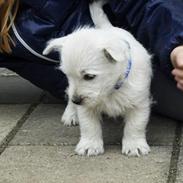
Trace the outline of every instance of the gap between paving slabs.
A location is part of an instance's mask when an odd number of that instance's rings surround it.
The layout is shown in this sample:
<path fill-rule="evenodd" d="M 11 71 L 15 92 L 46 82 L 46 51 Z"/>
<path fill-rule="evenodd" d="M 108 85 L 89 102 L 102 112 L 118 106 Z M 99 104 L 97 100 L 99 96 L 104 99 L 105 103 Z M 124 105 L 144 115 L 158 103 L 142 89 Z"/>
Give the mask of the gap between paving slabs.
<path fill-rule="evenodd" d="M 16 125 L 3 140 L 0 145 L 0 155 L 2 154 L 10 142 L 15 136 L 19 130 L 23 125 L 32 113 L 41 102 L 42 102 L 45 95 L 46 94 L 42 93 L 39 99 L 39 100 L 34 103 L 30 105 L 26 111 L 19 120 L 18 120 Z"/>
<path fill-rule="evenodd" d="M 172 149 L 171 159 L 170 162 L 169 173 L 167 181 L 167 183 L 176 183 L 177 173 L 179 158 L 180 154 L 180 150 L 182 141 L 182 122 L 178 121 L 176 126 L 175 133 L 174 141 Z"/>

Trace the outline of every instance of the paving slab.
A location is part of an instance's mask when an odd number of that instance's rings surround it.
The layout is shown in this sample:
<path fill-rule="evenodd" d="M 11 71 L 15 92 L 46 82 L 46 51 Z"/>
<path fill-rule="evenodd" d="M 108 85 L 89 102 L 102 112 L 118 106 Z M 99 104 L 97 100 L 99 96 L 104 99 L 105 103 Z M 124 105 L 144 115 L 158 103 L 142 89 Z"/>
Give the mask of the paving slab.
<path fill-rule="evenodd" d="M 0 76 L 19 76 L 14 72 L 13 72 L 5 68 L 0 68 Z"/>
<path fill-rule="evenodd" d="M 183 183 L 183 147 L 182 147 L 180 152 L 178 166 L 177 176 L 177 180 L 176 183 Z"/>
<path fill-rule="evenodd" d="M 15 137 L 11 143 L 11 145 L 64 145 L 62 144 L 69 145 L 74 145 L 78 142 L 79 136 L 79 127 L 66 127 L 60 122 L 61 116 L 66 106 L 59 104 L 40 104 L 36 109 L 29 118 L 24 124 Z M 147 130 L 148 134 L 148 141 L 150 144 L 155 146 L 160 145 L 172 145 L 173 140 L 174 136 L 175 126 L 175 122 L 166 118 L 160 117 L 162 116 L 153 115 Z M 104 140 L 105 144 L 120 144 L 121 142 L 123 127 L 122 120 L 115 120 L 107 119 L 109 120 L 104 120 L 103 125 L 103 132 Z"/>
<path fill-rule="evenodd" d="M 183 148 L 183 121 L 180 121 L 180 122 L 182 126 L 181 133 L 180 142 L 180 146 L 182 146 Z"/>
<path fill-rule="evenodd" d="M 147 132 L 147 138 L 150 144 L 156 146 L 160 146 L 164 145 L 169 146 L 167 145 L 171 146 L 173 145 L 174 137 L 175 137 L 176 121 L 166 117 L 153 113 L 152 114 L 148 125 Z"/>
<path fill-rule="evenodd" d="M 61 116 L 65 108 L 65 106 L 60 104 L 42 104 L 37 107 L 29 118 L 24 124 L 12 141 L 9 143 L 12 145 L 64 145 L 62 144 L 69 145 L 73 145 L 77 143 L 79 136 L 79 128 L 77 127 L 66 127 L 60 122 Z"/>
<path fill-rule="evenodd" d="M 18 77 L 2 77 L 1 75 L 0 80 L 0 104 L 14 104 L 31 103 L 36 101 L 39 99 L 42 92 L 42 90 L 36 87 L 32 84 L 26 80 L 22 78 L 17 76 Z"/>
<path fill-rule="evenodd" d="M 47 146 L 28 146 L 24 147 L 21 146 L 17 147 L 8 147 L 0 157 L 0 183 L 24 183 L 22 182 L 31 183 L 95 183 L 162 183 L 166 183 L 168 172 L 171 153 L 171 147 L 153 147 L 152 152 L 147 156 L 136 158 L 129 158 L 122 155 L 118 146 L 108 146 L 104 155 L 102 155 L 95 157 L 81 157 L 73 153 L 73 146 L 63 147 Z"/>
<path fill-rule="evenodd" d="M 0 147 L 3 142 L 3 141 L 10 132 L 16 125 L 18 121 L 22 116 L 25 112 L 29 106 L 30 105 L 0 105 Z"/>

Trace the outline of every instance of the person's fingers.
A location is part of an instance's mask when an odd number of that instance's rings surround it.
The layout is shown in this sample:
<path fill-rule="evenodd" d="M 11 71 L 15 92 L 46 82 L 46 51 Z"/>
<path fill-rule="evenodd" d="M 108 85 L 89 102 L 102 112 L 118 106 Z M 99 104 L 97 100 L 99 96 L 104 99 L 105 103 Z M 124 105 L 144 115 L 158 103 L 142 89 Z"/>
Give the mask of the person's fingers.
<path fill-rule="evenodd" d="M 175 69 L 173 69 L 172 74 L 173 75 L 175 80 L 177 83 L 177 88 L 183 91 L 183 46 L 179 46 L 177 47 L 171 52 L 170 56 L 172 64 L 173 65 Z"/>
<path fill-rule="evenodd" d="M 177 82 L 178 83 L 182 85 L 183 85 L 183 79 L 176 76 L 175 79 Z"/>
<path fill-rule="evenodd" d="M 183 68 L 182 70 L 178 69 L 174 69 L 172 72 L 173 75 L 181 79 L 183 79 Z"/>
<path fill-rule="evenodd" d="M 176 56 L 175 57 L 174 63 L 175 67 L 175 68 L 182 69 L 183 69 L 183 49 L 182 52 L 178 52 Z"/>
<path fill-rule="evenodd" d="M 175 68 L 183 68 L 183 46 L 179 46 L 177 47 L 171 52 L 170 56 L 172 64 L 174 67 Z"/>
<path fill-rule="evenodd" d="M 183 91 L 183 85 L 182 85 L 179 83 L 177 83 L 177 88 Z"/>
<path fill-rule="evenodd" d="M 175 77 L 175 79 L 177 82 L 177 88 L 183 91 L 183 79 L 181 79 L 177 77 Z"/>

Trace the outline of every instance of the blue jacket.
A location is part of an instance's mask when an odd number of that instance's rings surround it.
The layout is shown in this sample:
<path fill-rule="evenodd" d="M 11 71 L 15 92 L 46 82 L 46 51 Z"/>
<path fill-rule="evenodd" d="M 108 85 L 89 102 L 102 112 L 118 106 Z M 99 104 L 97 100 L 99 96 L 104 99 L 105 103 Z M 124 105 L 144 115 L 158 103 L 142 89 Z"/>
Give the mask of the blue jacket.
<path fill-rule="evenodd" d="M 46 42 L 52 38 L 60 37 L 70 33 L 79 26 L 86 25 L 93 25 L 89 12 L 89 0 L 30 0 L 20 0 L 20 8 L 14 24 L 11 31 L 11 34 L 16 45 L 13 49 L 12 56 L 0 55 L 0 66 L 6 67 L 11 69 L 38 86 L 42 88 L 51 91 L 56 82 L 54 81 L 58 81 L 57 86 L 60 90 L 64 89 L 66 84 L 66 78 L 61 72 L 59 76 L 53 76 L 42 69 L 40 68 L 45 64 L 50 66 L 59 63 L 58 55 L 57 53 L 53 53 L 47 56 L 43 56 L 42 52 L 46 45 Z M 109 3 L 103 7 L 113 25 L 126 29 L 132 33 L 155 57 L 157 62 L 159 62 L 161 67 L 165 72 L 170 73 L 172 66 L 169 57 L 171 51 L 177 46 L 183 44 L 183 1 L 179 0 L 109 0 Z M 41 78 L 42 77 L 40 73 L 47 75 L 47 79 L 53 81 L 51 85 L 44 84 Z M 19 64 L 24 62 L 24 67 L 17 71 L 14 60 L 18 61 Z M 37 72 L 37 78 L 34 67 L 39 68 Z M 61 84 L 59 80 L 64 80 Z M 32 70 L 29 65 L 30 63 L 32 66 Z M 59 78 L 53 78 L 55 77 L 61 77 Z"/>

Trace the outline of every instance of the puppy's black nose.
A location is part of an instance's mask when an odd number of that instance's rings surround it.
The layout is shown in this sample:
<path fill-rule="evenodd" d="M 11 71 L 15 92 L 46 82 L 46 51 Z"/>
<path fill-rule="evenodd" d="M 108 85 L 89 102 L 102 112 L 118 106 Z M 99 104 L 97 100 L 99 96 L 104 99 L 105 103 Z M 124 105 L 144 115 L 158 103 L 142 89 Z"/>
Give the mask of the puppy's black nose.
<path fill-rule="evenodd" d="M 72 101 L 74 104 L 81 105 L 83 100 L 82 97 L 78 96 L 73 96 Z"/>

